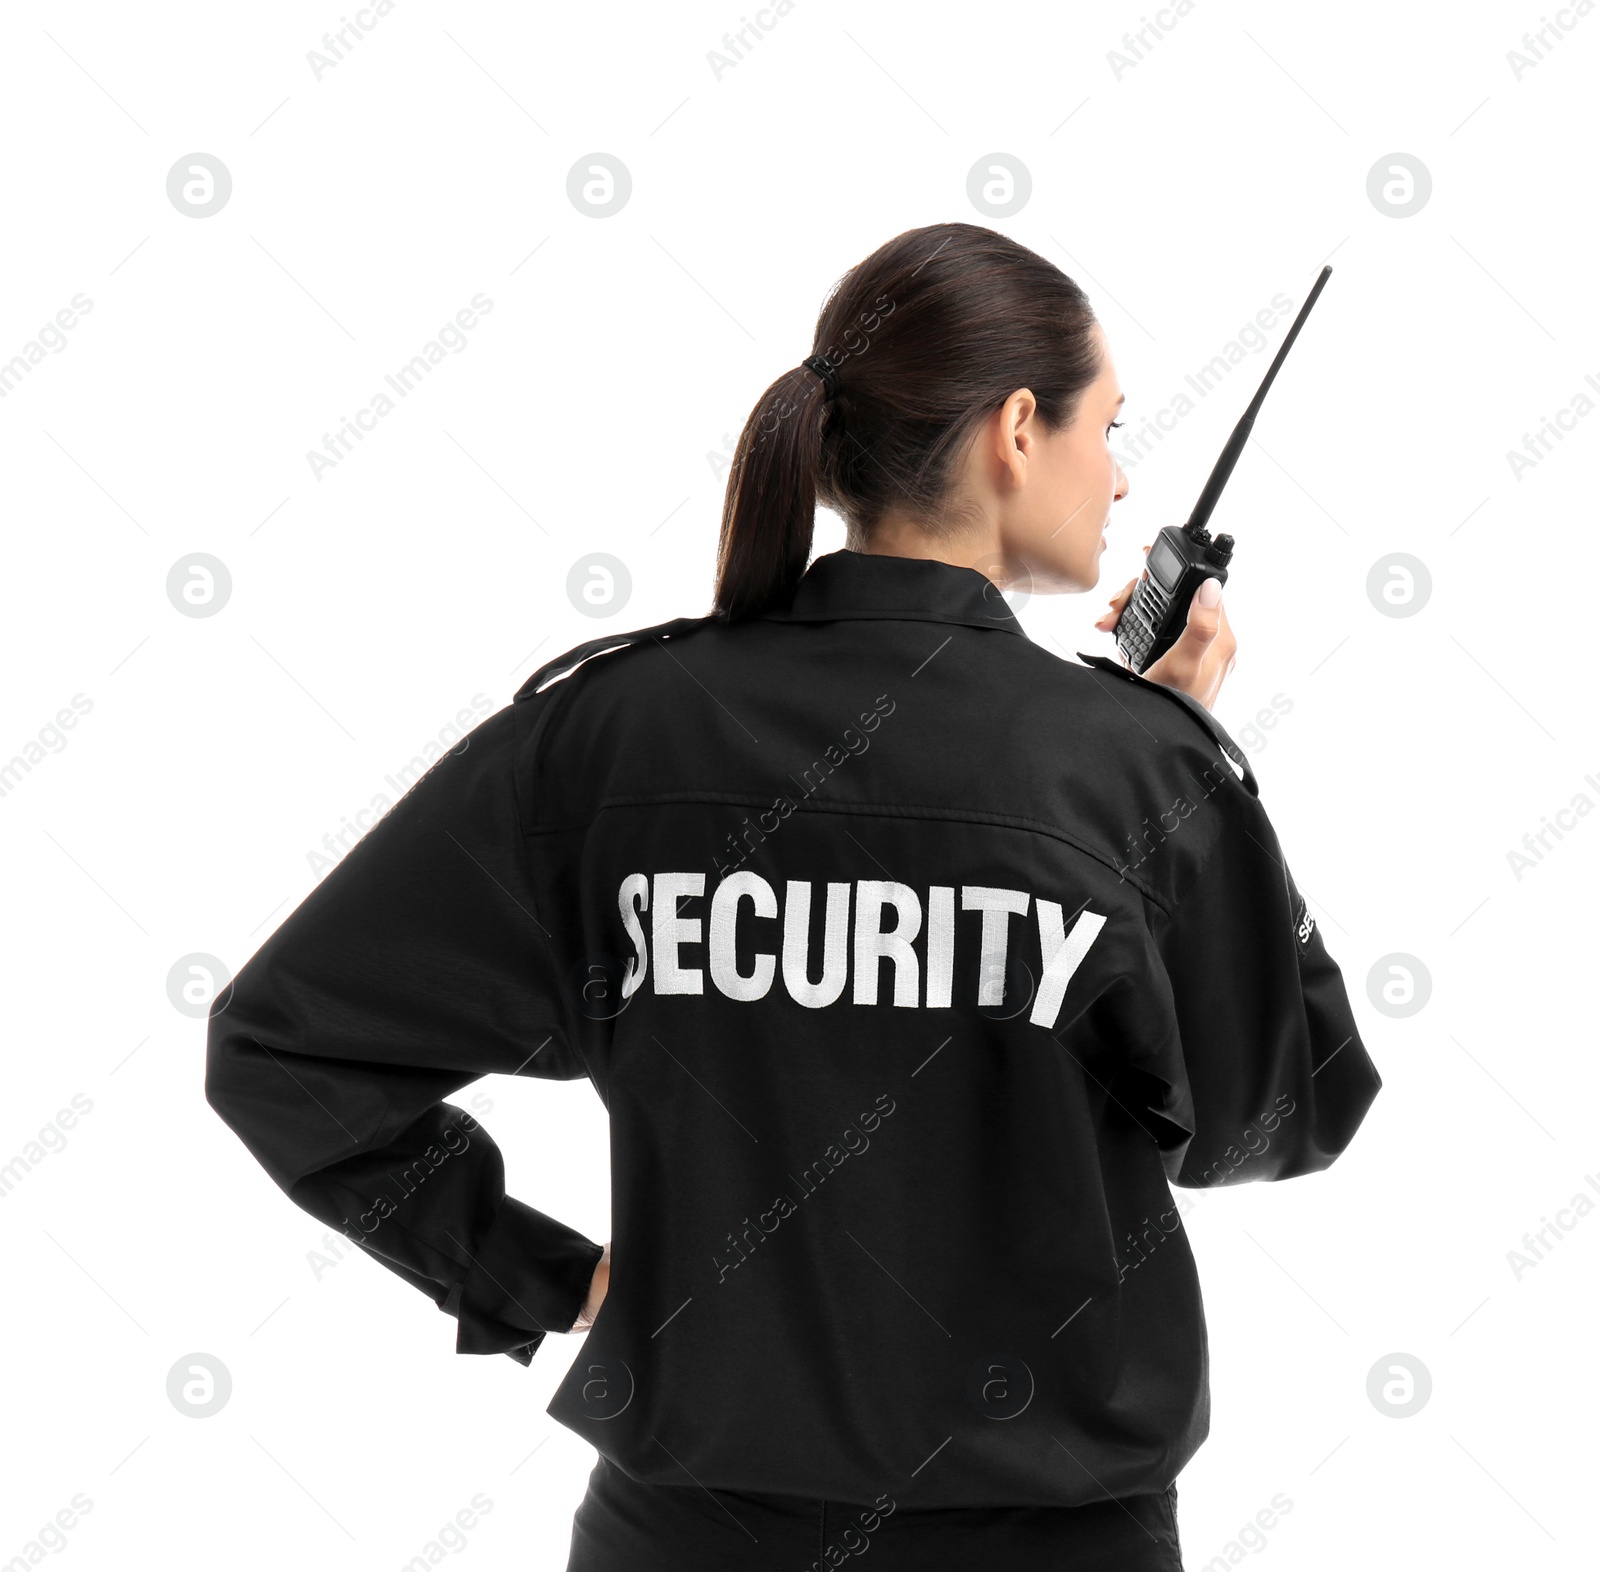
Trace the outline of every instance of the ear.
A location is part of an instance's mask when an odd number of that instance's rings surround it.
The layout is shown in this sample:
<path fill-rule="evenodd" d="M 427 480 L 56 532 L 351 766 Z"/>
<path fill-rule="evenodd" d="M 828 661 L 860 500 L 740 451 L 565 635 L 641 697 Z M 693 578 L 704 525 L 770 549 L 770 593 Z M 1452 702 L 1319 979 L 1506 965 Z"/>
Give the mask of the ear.
<path fill-rule="evenodd" d="M 1001 460 L 1009 472 L 1014 485 L 1021 485 L 1026 477 L 1028 460 L 1036 456 L 1035 434 L 1037 402 L 1030 389 L 1024 388 L 1015 391 L 1008 397 L 998 413 L 997 439 Z"/>

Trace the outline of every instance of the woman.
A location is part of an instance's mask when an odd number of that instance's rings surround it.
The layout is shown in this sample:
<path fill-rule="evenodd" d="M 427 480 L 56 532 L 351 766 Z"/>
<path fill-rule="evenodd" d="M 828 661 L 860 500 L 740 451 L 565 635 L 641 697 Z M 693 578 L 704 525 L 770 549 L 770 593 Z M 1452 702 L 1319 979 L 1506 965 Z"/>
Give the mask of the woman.
<path fill-rule="evenodd" d="M 600 1453 L 574 1523 L 569 1571 L 832 1566 L 871 1548 L 874 1568 L 1178 1568 L 1175 1477 L 1208 1434 L 1206 1330 L 1193 1260 L 1168 1187 L 1283 1179 L 1324 1169 L 1345 1149 L 1379 1088 L 1335 966 L 1284 862 L 1246 760 L 1208 713 L 1235 652 L 1214 579 L 1197 593 L 1184 637 L 1140 678 L 1101 656 L 1065 661 L 1031 641 L 1000 592 L 1092 589 L 1111 503 L 1128 490 L 1108 443 L 1122 397 L 1105 337 L 1074 282 L 997 232 L 951 223 L 903 233 L 850 271 L 826 300 L 809 359 L 769 388 L 744 428 L 729 478 L 713 614 L 598 640 L 546 666 L 410 789 L 248 963 L 211 1013 L 207 1098 L 290 1196 L 458 1318 L 457 1351 L 530 1359 L 549 1330 L 588 1333 L 547 1411 Z M 612 1242 L 608 1248 L 505 1193 L 501 1154 L 479 1124 L 441 1099 L 489 1072 L 591 1079 L 611 1119 Z M 847 547 L 808 564 L 817 499 L 848 521 Z"/>

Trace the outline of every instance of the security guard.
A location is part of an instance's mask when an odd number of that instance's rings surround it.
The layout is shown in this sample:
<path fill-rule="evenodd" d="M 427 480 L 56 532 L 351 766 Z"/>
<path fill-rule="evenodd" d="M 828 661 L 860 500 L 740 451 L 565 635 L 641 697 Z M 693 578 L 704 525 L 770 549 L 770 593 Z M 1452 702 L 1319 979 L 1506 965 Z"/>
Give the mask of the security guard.
<path fill-rule="evenodd" d="M 547 1409 L 633 1482 L 923 1508 L 1051 1507 L 1162 1497 L 1208 1433 L 1207 1345 L 1195 1264 L 1168 1185 L 1210 1187 L 1312 1174 L 1343 1152 L 1379 1088 L 1336 966 L 1285 862 L 1247 759 L 1197 698 L 1096 655 L 1067 661 L 1029 638 L 990 574 L 927 550 L 843 549 L 807 561 L 812 485 L 799 485 L 800 536 L 746 513 L 808 443 L 819 494 L 850 506 L 845 448 L 828 459 L 831 426 L 858 375 L 895 376 L 887 334 L 856 361 L 796 368 L 747 425 L 729 494 L 717 612 L 592 641 L 537 671 L 388 811 L 243 967 L 210 1015 L 206 1096 L 280 1187 L 457 1318 L 456 1350 L 530 1360 L 547 1334 L 579 1324 L 604 1246 L 505 1191 L 502 1155 L 484 1127 L 445 1099 L 488 1073 L 591 1080 L 611 1120 L 612 1278 L 584 1347 Z M 1033 486 L 1079 461 L 1041 414 L 1050 368 L 1027 365 L 966 396 L 988 411 L 967 475 L 998 488 L 1002 525 Z M 915 316 L 909 265 L 954 231 L 946 265 L 993 279 L 993 232 L 951 224 L 912 233 L 842 300 Z M 1097 328 L 1076 391 L 1083 410 L 1110 371 Z M 856 545 L 905 544 L 892 509 Z M 1111 488 L 1086 513 L 1098 535 Z"/>

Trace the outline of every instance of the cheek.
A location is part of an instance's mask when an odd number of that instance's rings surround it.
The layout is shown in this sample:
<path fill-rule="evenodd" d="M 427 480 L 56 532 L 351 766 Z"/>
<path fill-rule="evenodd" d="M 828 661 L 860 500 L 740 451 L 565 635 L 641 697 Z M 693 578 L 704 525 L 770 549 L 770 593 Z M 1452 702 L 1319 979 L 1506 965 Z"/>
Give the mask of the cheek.
<path fill-rule="evenodd" d="M 1088 494 L 1097 500 L 1103 497 L 1108 498 L 1113 493 L 1116 483 L 1116 461 L 1107 443 L 1102 440 L 1079 447 L 1067 455 L 1064 476 L 1067 489 L 1076 493 L 1075 501 Z"/>
<path fill-rule="evenodd" d="M 1114 489 L 1116 483 L 1117 467 L 1117 460 L 1109 438 L 1101 447 L 1101 457 L 1108 488 Z"/>

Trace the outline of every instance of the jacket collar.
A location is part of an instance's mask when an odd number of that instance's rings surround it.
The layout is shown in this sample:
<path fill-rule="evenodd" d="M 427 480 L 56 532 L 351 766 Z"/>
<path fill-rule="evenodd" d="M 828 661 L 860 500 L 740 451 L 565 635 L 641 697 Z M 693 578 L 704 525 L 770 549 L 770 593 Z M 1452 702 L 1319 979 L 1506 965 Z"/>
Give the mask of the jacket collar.
<path fill-rule="evenodd" d="M 764 620 L 817 622 L 841 619 L 885 619 L 954 623 L 999 630 L 1028 637 L 994 582 L 976 569 L 928 559 L 865 554 L 841 549 L 814 559 L 800 581 L 790 603 L 758 614 Z"/>

